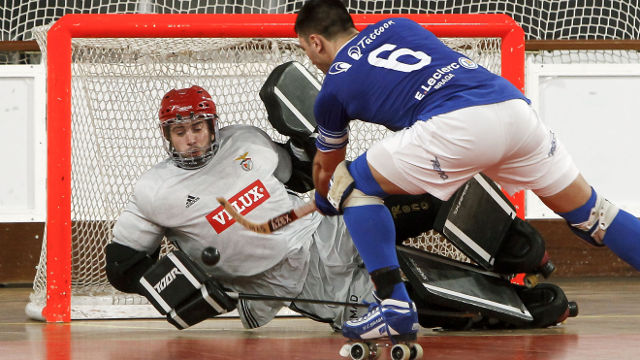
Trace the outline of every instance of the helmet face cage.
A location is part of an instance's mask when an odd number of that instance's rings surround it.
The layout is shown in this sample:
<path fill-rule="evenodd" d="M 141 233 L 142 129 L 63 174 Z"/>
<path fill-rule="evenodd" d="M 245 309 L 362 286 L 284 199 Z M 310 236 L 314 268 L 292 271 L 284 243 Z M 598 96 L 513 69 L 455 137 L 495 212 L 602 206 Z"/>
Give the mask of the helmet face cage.
<path fill-rule="evenodd" d="M 217 151 L 219 145 L 218 134 L 217 115 L 213 114 L 201 114 L 195 115 L 188 118 L 178 118 L 165 121 L 159 124 L 163 135 L 163 144 L 166 152 L 177 166 L 184 169 L 197 169 L 206 165 Z M 170 129 L 172 124 L 188 124 L 200 120 L 204 120 L 210 133 L 210 142 L 200 150 L 201 155 L 195 156 L 177 151 L 171 141 Z"/>
<path fill-rule="evenodd" d="M 166 93 L 162 100 L 159 112 L 160 126 L 163 136 L 164 147 L 166 151 L 178 167 L 186 169 L 195 169 L 200 168 L 207 164 L 217 150 L 218 146 L 218 132 L 216 106 L 208 92 L 201 87 L 197 86 L 193 86 L 189 88 L 179 89 L 173 89 Z M 172 143 L 170 129 L 173 124 L 191 123 L 200 120 L 204 120 L 213 139 L 210 138 L 209 144 L 200 149 L 200 155 L 192 156 L 192 151 L 187 154 L 178 152 Z"/>

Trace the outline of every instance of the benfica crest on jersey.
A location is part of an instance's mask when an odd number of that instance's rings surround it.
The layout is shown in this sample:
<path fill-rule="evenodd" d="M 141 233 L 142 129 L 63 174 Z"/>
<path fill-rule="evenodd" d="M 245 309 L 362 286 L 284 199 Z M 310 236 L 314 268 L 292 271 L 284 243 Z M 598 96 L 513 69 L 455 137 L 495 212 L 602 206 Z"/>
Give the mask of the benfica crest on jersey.
<path fill-rule="evenodd" d="M 235 160 L 239 160 L 240 161 L 240 165 L 243 170 L 248 171 L 252 170 L 253 166 L 252 158 L 248 157 L 248 152 L 247 152 L 242 155 L 236 158 Z"/>

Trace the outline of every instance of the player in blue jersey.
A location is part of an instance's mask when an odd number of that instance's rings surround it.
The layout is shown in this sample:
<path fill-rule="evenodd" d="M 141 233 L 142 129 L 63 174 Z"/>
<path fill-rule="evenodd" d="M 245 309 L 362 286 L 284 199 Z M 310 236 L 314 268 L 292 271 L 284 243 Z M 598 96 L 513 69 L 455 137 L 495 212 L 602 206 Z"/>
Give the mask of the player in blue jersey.
<path fill-rule="evenodd" d="M 565 219 L 575 233 L 592 244 L 607 247 L 636 269 L 640 269 L 640 220 L 604 199 L 582 177 L 565 148 L 537 117 L 522 93 L 505 79 L 490 72 L 470 59 L 448 47 L 417 23 L 403 18 L 389 18 L 357 31 L 344 5 L 338 0 L 312 0 L 305 3 L 298 13 L 295 28 L 300 44 L 313 64 L 326 74 L 314 108 L 319 131 L 313 176 L 316 189 L 316 205 L 323 214 L 344 213 L 344 220 L 376 287 L 379 305 L 363 318 L 345 323 L 342 333 L 351 338 L 415 336 L 417 329 L 415 308 L 401 280 L 395 248 L 393 220 L 381 199 L 391 194 L 409 194 L 429 193 L 445 201 L 465 182 L 479 172 L 486 173 L 510 193 L 530 188 L 547 206 Z M 354 119 L 381 124 L 396 132 L 373 146 L 350 164 L 345 161 L 349 122 Z"/>

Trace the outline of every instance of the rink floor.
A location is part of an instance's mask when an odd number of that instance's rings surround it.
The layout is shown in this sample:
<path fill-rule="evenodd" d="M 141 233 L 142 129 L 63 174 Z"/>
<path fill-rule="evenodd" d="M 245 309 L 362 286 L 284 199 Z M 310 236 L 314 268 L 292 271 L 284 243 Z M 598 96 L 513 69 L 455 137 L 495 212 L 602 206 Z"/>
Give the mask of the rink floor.
<path fill-rule="evenodd" d="M 297 317 L 276 319 L 265 327 L 254 330 L 244 330 L 238 319 L 211 319 L 181 332 L 163 320 L 108 320 L 74 321 L 70 323 L 48 324 L 28 319 L 24 312 L 30 288 L 0 288 L 0 359 L 56 359 L 66 360 L 89 359 L 93 360 L 110 359 L 118 360 L 131 359 L 283 359 L 340 359 L 338 353 L 344 341 L 340 335 L 332 332 L 328 325 Z M 580 313 L 578 317 L 568 319 L 564 324 L 549 329 L 454 332 L 445 332 L 422 328 L 418 341 L 424 349 L 424 359 L 525 360 L 541 360 L 640 359 L 640 277 L 621 278 L 552 279 L 564 289 L 569 299 L 578 302 Z M 389 358 L 386 352 L 381 358 Z"/>

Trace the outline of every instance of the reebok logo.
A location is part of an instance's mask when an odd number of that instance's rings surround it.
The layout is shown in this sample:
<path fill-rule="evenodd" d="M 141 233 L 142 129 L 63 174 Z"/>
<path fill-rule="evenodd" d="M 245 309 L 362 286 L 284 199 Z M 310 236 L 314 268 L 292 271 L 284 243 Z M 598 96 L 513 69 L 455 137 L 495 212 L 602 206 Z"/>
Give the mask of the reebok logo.
<path fill-rule="evenodd" d="M 227 200 L 233 206 L 238 213 L 245 215 L 270 198 L 270 195 L 264 185 L 260 180 L 256 180 L 248 186 Z M 206 216 L 206 218 L 217 233 L 219 234 L 235 223 L 235 221 L 225 209 L 221 206 L 220 206 Z"/>
<path fill-rule="evenodd" d="M 442 180 L 446 180 L 448 179 L 448 175 L 442 169 L 439 161 L 437 157 L 435 157 L 433 161 L 432 159 L 431 162 L 433 166 L 433 170 L 437 172 L 439 176 Z"/>
<path fill-rule="evenodd" d="M 551 142 L 551 146 L 547 156 L 550 157 L 552 157 L 555 153 L 557 146 L 557 142 L 555 134 L 551 131 L 550 130 Z"/>
<path fill-rule="evenodd" d="M 187 198 L 185 208 L 188 208 L 197 202 L 200 198 L 196 196 L 190 195 L 188 195 Z"/>

